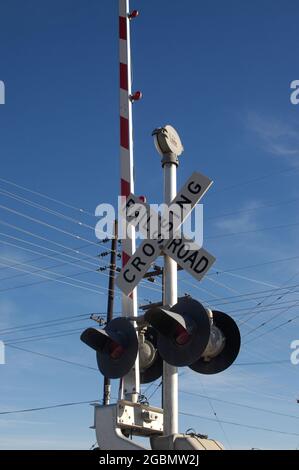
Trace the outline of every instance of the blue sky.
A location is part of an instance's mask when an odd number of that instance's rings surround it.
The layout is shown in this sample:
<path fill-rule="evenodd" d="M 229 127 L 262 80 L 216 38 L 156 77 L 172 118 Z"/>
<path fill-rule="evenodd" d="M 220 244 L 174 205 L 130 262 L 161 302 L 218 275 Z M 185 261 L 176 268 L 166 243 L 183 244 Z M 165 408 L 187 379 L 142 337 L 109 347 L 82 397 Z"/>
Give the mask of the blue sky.
<path fill-rule="evenodd" d="M 298 217 L 299 107 L 290 104 L 290 82 L 299 78 L 296 56 L 299 5 L 294 1 L 204 1 L 135 0 L 130 3 L 142 13 L 132 26 L 134 88 L 143 90 L 144 99 L 134 106 L 136 194 L 146 194 L 149 201 L 159 203 L 163 193 L 160 164 L 150 134 L 155 127 L 170 123 L 179 130 L 185 149 L 177 175 L 180 186 L 193 171 L 200 171 L 214 180 L 214 186 L 204 198 L 204 246 L 217 257 L 216 271 L 230 271 L 219 275 L 212 271 L 200 285 L 187 274 L 180 274 L 179 289 L 212 306 L 230 313 L 239 323 L 243 336 L 242 350 L 235 366 L 217 376 L 203 377 L 184 370 L 180 382 L 181 391 L 208 396 L 213 399 L 180 393 L 180 411 L 203 417 L 180 416 L 180 429 L 194 428 L 221 441 L 229 448 L 295 448 L 299 446 L 298 376 L 299 368 L 289 363 L 291 341 L 299 338 L 298 321 L 294 320 L 285 327 L 279 324 L 298 315 L 298 289 L 280 290 L 281 286 L 299 286 L 298 251 L 299 221 Z M 93 228 L 97 220 L 91 215 L 100 202 L 116 203 L 119 186 L 118 108 L 118 0 L 42 0 L 10 0 L 0 2 L 0 79 L 6 84 L 6 104 L 0 107 L 0 136 L 1 167 L 0 182 L 0 279 L 0 338 L 19 347 L 95 367 L 95 356 L 79 340 L 79 331 L 91 323 L 77 317 L 67 323 L 32 330 L 7 330 L 31 323 L 105 311 L 107 276 L 96 273 L 97 255 L 104 248 L 96 245 Z M 0 412 L 69 402 L 95 400 L 102 392 L 102 380 L 98 372 L 6 347 L 6 366 L 0 366 Z M 0 448 L 89 448 L 95 441 L 94 432 L 88 428 L 92 423 L 92 409 L 87 405 L 24 414 L 0 415 Z M 153 289 L 139 288 L 139 301 L 160 299 L 159 284 Z M 21 339 L 40 334 L 61 334 L 74 329 L 78 331 L 66 336 L 15 343 Z M 221 420 L 296 434 L 288 435 L 212 421 L 215 412 Z M 83 212 L 23 190 L 20 185 L 88 212 Z M 54 275 L 42 270 L 33 276 L 23 271 L 41 269 L 57 273 L 63 282 L 41 282 Z M 68 248 L 79 249 L 79 254 L 67 251 L 78 260 L 60 254 Z M 286 361 L 254 366 L 247 363 Z M 158 405 L 160 396 L 156 392 L 151 401 Z M 48 211 L 23 202 L 45 205 Z M 274 331 L 249 342 L 277 325 Z M 50 213 L 48 209 L 61 212 L 62 218 Z M 269 413 L 247 407 L 267 409 Z M 114 310 L 120 311 L 118 300 Z"/>

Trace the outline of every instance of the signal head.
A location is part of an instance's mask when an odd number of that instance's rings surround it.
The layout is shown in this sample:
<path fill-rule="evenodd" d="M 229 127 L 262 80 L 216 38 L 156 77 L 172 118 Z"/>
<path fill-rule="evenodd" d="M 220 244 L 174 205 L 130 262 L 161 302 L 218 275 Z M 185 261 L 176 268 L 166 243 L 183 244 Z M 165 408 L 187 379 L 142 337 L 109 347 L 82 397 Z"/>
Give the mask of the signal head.
<path fill-rule="evenodd" d="M 158 333 L 157 348 L 162 358 L 168 363 L 175 366 L 185 366 L 193 364 L 202 354 L 208 345 L 210 334 L 210 322 L 208 314 L 202 304 L 188 296 L 180 299 L 176 305 L 169 309 L 166 307 L 154 307 L 148 310 L 145 314 L 145 319 Z"/>
<path fill-rule="evenodd" d="M 214 310 L 212 311 L 213 321 L 213 325 L 211 329 L 211 334 L 208 346 L 199 359 L 189 367 L 196 372 L 204 374 L 215 374 L 223 371 L 232 365 L 239 353 L 241 344 L 241 338 L 239 328 L 233 319 L 225 313 Z"/>
<path fill-rule="evenodd" d="M 134 364 L 137 356 L 138 348 L 138 342 L 136 332 L 133 326 L 129 320 L 124 318 L 118 318 L 113 320 L 106 326 L 104 330 L 100 330 L 93 328 L 89 328 L 82 333 L 81 340 L 97 352 L 97 361 L 99 369 L 104 376 L 108 378 L 120 378 L 124 376 L 130 371 Z"/>

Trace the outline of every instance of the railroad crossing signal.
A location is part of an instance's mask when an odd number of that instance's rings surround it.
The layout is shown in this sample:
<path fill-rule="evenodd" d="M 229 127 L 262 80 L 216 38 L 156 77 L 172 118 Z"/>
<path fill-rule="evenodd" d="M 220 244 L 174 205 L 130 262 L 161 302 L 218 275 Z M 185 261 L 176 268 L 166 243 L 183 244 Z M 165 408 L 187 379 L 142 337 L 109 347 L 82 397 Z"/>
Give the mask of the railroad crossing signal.
<path fill-rule="evenodd" d="M 239 329 L 233 319 L 223 312 L 206 309 L 201 303 L 191 297 L 187 296 L 182 298 L 171 308 L 166 306 L 149 308 L 139 320 L 139 332 L 138 339 L 131 319 L 120 318 L 112 320 L 103 330 L 89 328 L 82 333 L 81 340 L 97 352 L 97 360 L 99 369 L 104 376 L 110 378 L 121 378 L 133 367 L 139 350 L 141 383 L 148 383 L 154 381 L 162 375 L 162 366 L 163 360 L 169 364 L 177 367 L 188 366 L 196 372 L 203 374 L 214 374 L 224 371 L 234 362 L 238 355 L 241 342 Z"/>
<path fill-rule="evenodd" d="M 138 225 L 143 234 L 147 239 L 143 241 L 139 247 L 120 272 L 116 280 L 116 284 L 127 296 L 131 293 L 144 276 L 151 265 L 161 253 L 161 249 L 167 255 L 174 259 L 181 267 L 187 271 L 199 281 L 204 276 L 211 267 L 215 261 L 214 257 L 204 249 L 187 239 L 178 237 L 178 230 L 195 206 L 205 194 L 212 184 L 211 180 L 205 176 L 199 173 L 193 173 L 168 207 L 168 215 L 159 216 L 151 207 L 132 194 L 127 198 L 126 209 L 128 223 Z M 151 224 L 154 220 L 159 229 L 149 237 L 149 232 L 151 232 Z M 165 232 L 168 233 L 168 237 L 164 237 Z M 142 218 L 139 217 L 142 210 Z M 170 221 L 169 217 L 170 213 L 172 217 Z"/>

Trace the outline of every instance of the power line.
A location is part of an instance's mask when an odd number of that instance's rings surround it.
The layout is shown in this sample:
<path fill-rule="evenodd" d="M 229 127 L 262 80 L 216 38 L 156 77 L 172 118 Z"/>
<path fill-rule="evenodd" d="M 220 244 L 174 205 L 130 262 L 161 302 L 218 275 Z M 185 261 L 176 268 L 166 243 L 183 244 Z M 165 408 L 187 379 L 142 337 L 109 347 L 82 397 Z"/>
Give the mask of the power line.
<path fill-rule="evenodd" d="M 51 409 L 67 407 L 81 405 L 86 404 L 99 403 L 98 399 L 92 400 L 75 402 L 65 403 L 32 408 L 21 409 L 17 410 L 1 411 L 0 415 L 5 415 L 25 413 L 35 412 L 47 410 Z M 288 435 L 299 436 L 298 433 L 289 432 L 251 425 L 231 421 L 221 420 L 222 423 L 231 425 L 241 427 L 275 433 L 283 435 Z M 181 412 L 178 414 L 185 416 L 202 419 L 210 421 L 217 422 L 216 418 L 211 418 L 204 416 L 189 413 L 185 412 Z"/>
<path fill-rule="evenodd" d="M 190 392 L 184 390 L 180 390 L 180 393 L 186 394 L 187 395 L 199 397 L 204 399 L 208 399 L 222 403 L 231 405 L 243 408 L 269 413 L 271 414 L 298 420 L 299 416 L 296 416 L 289 414 L 278 412 L 275 411 L 249 405 L 237 402 L 227 401 L 229 400 L 220 399 L 215 397 L 211 397 L 205 394 L 201 394 Z"/>
<path fill-rule="evenodd" d="M 25 332 L 25 333 L 29 331 L 42 329 L 55 327 L 68 325 L 69 323 L 73 324 L 76 323 L 85 322 L 89 320 L 91 318 L 86 316 L 85 318 L 79 318 L 75 319 L 75 318 L 62 321 L 54 322 L 50 324 L 23 328 L 16 331 L 13 330 L 5 332 L 0 332 L 2 339 L 6 340 L 3 336 L 5 337 L 8 335 L 14 334 L 18 333 L 17 334 Z M 11 341 L 8 339 L 7 341 Z"/>
<path fill-rule="evenodd" d="M 292 166 L 293 167 L 280 170 L 257 177 L 252 178 L 247 180 L 245 180 L 242 182 L 237 183 L 233 185 L 227 186 L 223 188 L 220 187 L 219 189 L 214 192 L 214 194 L 218 194 L 220 192 L 229 191 L 235 189 L 239 187 L 243 187 L 246 185 L 261 181 L 265 179 L 271 178 L 272 176 L 276 176 L 285 173 L 289 173 L 293 174 L 295 168 L 299 168 L 299 166 Z"/>
<path fill-rule="evenodd" d="M 12 338 L 8 339 L 6 345 L 16 344 L 30 342 L 50 339 L 57 338 L 74 335 L 81 332 L 82 328 L 78 329 L 78 328 L 74 329 L 70 329 L 57 331 L 48 333 L 44 333 L 36 335 L 23 337 L 19 338 Z M 90 318 L 86 318 L 86 319 L 81 321 L 86 321 L 90 320 Z"/>
<path fill-rule="evenodd" d="M 34 262 L 39 261 L 45 259 L 45 256 L 43 255 L 41 256 L 35 257 L 31 259 L 27 260 L 30 262 Z M 85 245 L 81 245 L 77 248 L 78 250 L 84 248 L 91 246 L 88 244 L 83 244 Z M 68 249 L 61 252 L 56 251 L 58 252 L 56 253 L 60 253 L 64 255 L 69 251 L 69 247 Z M 0 270 L 1 271 L 9 270 L 9 268 L 3 268 L 3 266 Z M 17 275 L 14 277 L 18 277 L 23 275 Z M 13 265 L 16 266 L 18 266 L 18 263 L 17 263 Z M 43 247 L 43 249 L 46 249 L 46 247 Z M 79 258 L 80 260 L 82 259 L 80 258 Z M 3 279 L 4 278 L 0 279 L 3 280 Z M 5 279 L 7 279 L 6 277 Z"/>
<path fill-rule="evenodd" d="M 63 279 L 67 276 L 63 275 L 61 275 L 54 279 L 50 278 L 36 274 L 38 276 L 45 278 L 45 280 L 37 281 L 29 283 L 19 285 L 0 289 L 0 293 L 3 292 L 20 289 L 27 287 L 30 287 L 38 285 L 43 283 L 54 282 L 59 282 L 55 279 Z M 87 289 L 81 286 L 75 284 L 67 283 L 63 283 L 79 289 L 90 290 L 93 292 L 99 293 L 101 291 L 97 291 L 92 289 Z M 72 274 L 73 279 L 77 276 L 80 276 L 84 274 L 90 273 L 94 273 L 94 270 L 90 270 L 86 271 L 81 271 Z M 18 269 L 19 271 L 24 272 L 29 274 L 33 274 L 31 272 L 23 271 L 25 270 Z M 11 267 L 8 265 L 0 262 L 0 265 L 3 265 L 7 267 Z M 18 268 L 13 268 L 16 269 Z"/>
<path fill-rule="evenodd" d="M 92 265 L 95 269 L 99 266 L 95 263 L 92 263 L 88 261 L 80 260 L 82 259 L 78 258 L 68 255 L 62 253 L 56 252 L 58 254 L 69 257 L 76 260 L 76 262 L 62 260 L 64 265 L 77 266 L 84 268 L 86 267 L 77 263 L 79 262 L 83 262 L 87 264 Z M 32 253 L 39 255 L 42 255 L 42 253 L 38 251 L 23 247 L 17 244 L 2 240 L 0 240 L 0 243 L 10 246 L 12 246 L 24 251 Z M 44 257 L 48 259 L 53 260 L 60 259 L 55 255 L 56 256 L 46 255 L 45 253 Z M 27 243 L 31 245 L 36 245 L 29 242 L 20 240 L 24 243 Z M 103 272 L 98 273 L 105 276 L 109 276 L 104 272 Z M 39 270 L 43 271 L 44 269 L 43 268 L 39 268 Z M 17 237 L 15 237 L 7 236 L 14 239 Z M 37 266 L 29 265 L 34 268 Z M 23 263 L 19 263 L 19 265 L 25 264 Z M 0 231 L 0 235 L 2 235 L 1 233 Z"/>
<path fill-rule="evenodd" d="M 39 247 L 39 248 L 47 250 L 55 253 L 55 258 L 52 256 L 40 253 L 40 252 L 23 247 L 19 245 L 15 244 L 2 240 L 0 240 L 1 243 L 16 247 L 24 251 L 28 251 L 36 254 L 41 255 L 40 257 L 51 259 L 57 259 L 57 254 L 76 260 L 76 267 L 78 262 L 83 262 L 90 265 L 97 267 L 99 266 L 95 262 L 95 257 L 86 255 L 86 257 L 94 259 L 94 262 L 90 262 L 84 259 L 78 258 L 74 256 L 52 249 L 43 246 L 23 239 L 6 234 L 0 232 L 0 235 L 2 235 L 15 240 L 20 241 L 23 243 Z M 156 291 L 160 291 L 149 285 L 144 281 L 141 281 L 142 286 L 145 288 Z M 60 266 L 68 264 L 71 265 L 75 265 L 75 262 L 70 262 L 64 261 L 64 263 Z M 103 275 L 109 277 L 109 275 L 102 271 L 97 271 Z M 44 269 L 40 268 L 34 272 L 42 271 Z M 18 263 L 16 266 L 25 264 L 23 263 Z M 78 250 L 70 249 L 73 251 L 78 252 Z M 105 263 L 101 260 L 99 260 L 100 263 Z M 114 271 L 118 272 L 118 269 L 114 269 Z M 6 280 L 5 278 L 0 280 Z M 103 267 L 107 267 L 106 265 Z"/>
<path fill-rule="evenodd" d="M 286 294 L 299 292 L 292 289 L 299 287 L 299 283 L 294 285 L 288 285 L 275 288 L 257 291 L 253 291 L 242 294 L 240 294 L 233 296 L 219 297 L 215 300 L 221 301 L 225 301 L 231 299 L 235 299 L 244 298 L 245 296 L 245 301 L 247 301 L 253 299 L 255 300 L 259 298 L 264 298 L 264 294 L 271 293 L 273 292 L 272 296 L 273 295 L 277 295 L 277 292 L 281 290 L 287 290 Z M 203 302 L 209 301 L 213 301 L 214 300 L 212 299 L 204 299 Z M 258 297 L 249 297 L 255 295 L 258 294 Z M 235 301 L 231 301 L 233 302 L 228 302 L 231 303 L 235 303 Z M 219 302 L 217 303 L 221 304 L 224 302 Z"/>
<path fill-rule="evenodd" d="M 6 344 L 7 346 L 22 343 L 51 339 L 54 339 L 62 337 L 70 336 L 81 333 L 82 332 L 82 328 L 79 329 L 61 330 L 61 333 L 57 332 L 50 334 L 39 335 L 20 338 L 10 339 Z"/>
<path fill-rule="evenodd" d="M 17 414 L 31 412 L 47 410 L 51 409 L 67 407 L 94 403 L 99 403 L 98 400 L 87 400 L 89 401 L 84 401 L 74 402 L 59 404 L 40 407 L 34 408 L 23 409 L 8 411 L 2 411 L 1 410 L 0 415 L 4 415 Z"/>
<path fill-rule="evenodd" d="M 94 287 L 99 287 L 99 288 L 104 290 L 108 290 L 108 289 L 102 286 L 98 286 L 98 284 L 95 284 L 88 282 L 80 280 L 77 280 L 78 283 Z M 59 277 L 59 273 L 46 269 L 42 268 L 38 268 L 39 271 L 43 272 L 57 276 L 58 275 Z M 36 268 L 36 266 L 23 262 L 18 264 L 20 265 L 31 268 Z M 5 261 L 12 261 L 8 258 L 0 256 L 0 259 L 2 259 Z M 41 276 L 40 274 L 36 274 L 33 270 L 33 272 L 27 272 L 30 274 Z M 65 278 L 73 280 L 72 279 L 72 277 L 68 276 L 64 276 Z M 19 270 L 19 269 L 15 267 L 10 267 L 15 270 Z M 90 271 L 87 271 L 87 272 L 91 272 Z M 92 272 L 94 272 L 95 271 L 91 271 Z M 65 263 L 68 264 L 70 263 Z"/>
<path fill-rule="evenodd" d="M 59 280 L 59 277 L 54 279 L 37 273 L 36 271 L 59 276 L 59 273 L 46 269 L 42 268 L 38 268 L 38 270 L 33 271 L 29 271 L 18 268 L 17 267 L 8 265 L 4 263 L 0 262 L 0 264 L 25 273 L 37 276 L 44 277 L 53 281 L 65 284 L 66 282 Z M 102 292 L 98 289 L 102 289 L 108 291 L 109 289 L 105 287 L 92 283 L 80 280 L 75 280 L 78 282 L 87 286 L 96 287 L 98 292 Z M 33 266 L 27 263 L 18 263 L 18 265 L 33 268 L 37 266 Z M 159 290 L 147 285 L 142 287 L 159 292 L 161 291 Z M 30 250 L 23 247 L 18 247 L 20 248 L 37 254 L 41 254 L 33 250 Z M 74 280 L 73 277 L 66 275 L 62 277 L 66 279 Z M 81 287 L 76 284 L 67 283 L 69 285 L 77 287 Z M 11 261 L 11 260 L 5 257 L 0 257 L 0 259 Z M 68 262 L 64 263 L 67 264 L 74 265 L 74 263 Z M 16 246 L 15 244 L 11 244 L 8 242 L 4 242 L 10 245 Z M 107 276 L 109 276 L 105 273 L 98 273 Z M 85 273 L 95 272 L 90 270 Z M 54 258 L 49 256 L 48 256 L 50 258 Z M 120 297 L 119 295 L 116 297 Z"/>
<path fill-rule="evenodd" d="M 242 209 L 214 216 L 207 217 L 206 220 L 212 220 L 216 219 L 225 218 L 233 215 L 247 213 L 254 212 L 261 209 L 265 209 L 266 208 L 279 206 L 296 202 L 299 200 L 299 198 L 292 198 L 294 199 L 290 199 L 283 201 L 269 202 L 268 204 L 264 204 L 250 209 Z"/>
<path fill-rule="evenodd" d="M 259 338 L 271 333 L 276 330 L 291 323 L 299 318 L 299 315 L 296 315 L 296 316 L 290 319 L 289 319 L 282 323 L 270 329 L 251 339 L 244 343 L 246 344 L 251 343 L 251 342 L 256 340 L 259 339 Z M 281 314 L 286 313 L 286 312 L 291 309 L 284 310 L 286 311 L 281 312 Z M 292 306 L 291 308 L 293 308 Z"/>
<path fill-rule="evenodd" d="M 72 277 L 64 275 L 63 276 L 59 276 L 56 278 L 51 278 L 51 277 L 36 273 L 30 271 L 15 267 L 11 266 L 10 265 L 6 263 L 0 262 L 0 265 L 4 266 L 9 267 L 12 269 L 30 274 L 41 277 L 50 281 L 56 282 L 73 287 L 86 290 L 92 292 L 102 295 L 106 294 L 98 289 L 94 289 L 87 287 L 82 286 L 65 281 L 60 280 L 62 279 L 73 279 L 74 276 L 92 272 L 95 272 L 93 271 L 88 270 L 90 271 L 81 272 L 76 274 Z M 16 286 L 18 287 L 6 288 L 1 290 L 1 292 L 13 289 L 20 288 L 20 286 Z M 51 273 L 56 275 L 59 273 Z M 1 257 L 0 257 L 0 259 L 6 259 Z M 26 263 L 22 263 L 23 266 Z"/>
<path fill-rule="evenodd" d="M 212 399 L 206 395 L 207 396 L 205 396 L 208 402 L 211 409 L 212 413 L 215 417 L 219 426 L 230 449 L 232 449 L 232 447 L 229 439 L 222 423 L 218 416 L 212 402 Z M 206 393 L 204 385 L 202 381 L 201 380 L 201 385 L 203 389 L 204 393 Z"/>
<path fill-rule="evenodd" d="M 297 302 L 297 298 L 293 300 L 286 301 L 276 304 L 276 306 L 275 307 L 271 305 L 266 305 L 263 307 L 262 305 L 255 313 L 270 312 L 278 310 L 282 310 L 286 305 L 290 303 L 294 305 L 291 306 L 296 306 Z M 253 310 L 248 307 L 244 308 L 239 308 L 235 310 L 228 309 L 231 314 L 236 313 L 235 317 L 236 316 L 244 316 L 248 315 L 253 312 L 251 311 Z"/>
<path fill-rule="evenodd" d="M 69 222 L 71 222 L 82 227 L 88 228 L 94 231 L 95 230 L 94 226 L 92 226 L 73 218 L 66 215 L 60 212 L 54 210 L 42 205 L 30 200 L 11 192 L 2 189 L 2 191 L 0 188 L 0 194 L 1 194 L 9 198 L 11 198 L 23 204 L 28 205 L 33 208 L 41 210 L 49 214 L 53 215 Z M 102 232 L 103 234 L 106 232 Z"/>
<path fill-rule="evenodd" d="M 286 312 L 295 307 L 299 304 L 299 302 L 297 302 L 291 307 L 290 307 L 286 310 L 275 315 L 270 319 L 266 322 L 264 322 L 251 330 L 246 334 L 250 334 L 260 328 L 264 326 L 268 323 L 272 321 L 279 316 L 285 312 Z M 268 305 L 272 306 L 278 301 L 285 297 L 287 294 L 288 293 L 285 293 L 281 294 L 273 301 L 269 304 Z M 291 281 L 293 279 L 298 275 L 298 273 L 294 273 L 296 274 L 290 277 L 286 283 Z M 269 297 L 270 296 L 266 296 L 265 298 L 259 305 L 266 301 Z M 256 315 L 257 314 L 255 314 L 248 318 L 250 319 Z"/>
<path fill-rule="evenodd" d="M 87 254 L 88 253 L 82 253 L 78 250 L 83 248 L 82 247 L 78 249 L 67 246 L 45 237 L 39 235 L 27 230 L 23 229 L 18 226 L 2 221 L 0 221 L 0 224 L 18 231 L 30 236 L 34 237 L 52 244 L 59 247 L 75 253 L 80 254 L 87 258 L 95 260 L 96 256 Z M 92 242 L 88 242 L 87 244 L 83 245 L 83 247 L 93 246 L 95 244 Z"/>
<path fill-rule="evenodd" d="M 37 247 L 55 254 L 55 260 L 56 258 L 57 260 L 57 255 L 64 256 L 71 259 L 88 264 L 95 267 L 98 267 L 98 264 L 96 263 L 96 259 L 95 257 L 93 262 L 85 260 L 81 258 L 76 257 L 72 255 L 67 254 L 67 253 L 52 249 L 33 242 L 28 241 L 18 237 L 16 237 L 0 232 L 0 235 L 20 242 L 31 246 Z M 40 258 L 43 258 L 54 259 L 53 256 L 51 256 L 25 248 L 17 244 L 13 244 L 8 242 L 4 240 L 0 240 L 1 243 L 9 245 L 14 246 L 25 251 L 27 251 L 40 255 Z"/>
<path fill-rule="evenodd" d="M 34 351 L 19 347 L 11 344 L 7 344 L 6 346 L 20 351 L 29 353 L 45 358 L 51 359 L 69 365 L 77 366 L 83 368 L 91 370 L 98 372 L 98 369 L 90 366 L 72 361 L 47 354 Z"/>
<path fill-rule="evenodd" d="M 285 435 L 299 436 L 299 434 L 297 433 L 290 432 L 268 428 L 262 427 L 231 421 L 229 421 L 221 419 L 221 422 L 225 424 L 241 427 L 269 432 Z M 196 414 L 189 413 L 185 412 L 179 412 L 180 415 L 196 418 L 198 418 L 210 421 L 217 422 L 217 420 L 213 418 L 208 417 Z"/>
<path fill-rule="evenodd" d="M 13 332 L 22 330 L 27 329 L 32 329 L 41 328 L 49 326 L 52 326 L 53 323 L 69 321 L 73 321 L 73 319 L 80 318 L 84 317 L 89 318 L 93 315 L 104 315 L 106 314 L 102 312 L 100 313 L 96 313 L 92 313 L 80 314 L 61 317 L 51 320 L 45 320 L 37 322 L 24 324 L 2 329 L 0 329 L 0 334 L 5 334 L 5 333 L 13 331 Z M 119 313 L 121 312 L 117 312 L 115 313 Z"/>
<path fill-rule="evenodd" d="M 254 233 L 261 232 L 269 230 L 280 229 L 288 228 L 298 226 L 299 222 L 298 223 L 294 223 L 279 225 L 275 226 L 265 227 L 258 229 L 235 232 L 227 233 L 221 235 L 217 235 L 206 237 L 206 239 L 217 239 L 222 238 L 239 235 Z"/>
<path fill-rule="evenodd" d="M 225 272 L 224 274 L 240 279 L 252 282 L 253 283 L 259 284 L 265 286 L 277 288 L 278 286 L 256 279 L 254 279 L 251 277 L 246 276 L 233 273 L 229 272 Z M 210 279 L 212 279 L 211 277 Z"/>
<path fill-rule="evenodd" d="M 0 279 L 1 282 L 14 279 L 21 277 L 25 277 L 29 275 L 26 273 L 18 274 L 10 276 L 5 277 Z M 53 269 L 65 266 L 68 263 L 64 262 L 61 262 L 50 266 L 52 270 Z M 16 264 L 8 267 L 2 268 L 0 269 L 11 269 L 20 265 L 20 262 Z M 31 272 L 31 274 L 32 274 L 40 272 L 43 268 L 35 266 L 38 268 Z M 85 271 L 80 271 L 80 274 L 87 273 L 95 273 L 95 270 L 87 270 L 89 271 L 83 270 Z M 17 288 L 20 286 L 15 286 L 11 289 Z M 31 262 L 35 260 L 27 260 Z M 4 290 L 0 290 L 1 293 Z M 74 274 L 71 275 L 74 276 Z M 27 284 L 24 285 L 27 286 Z M 37 284 L 39 283 L 38 281 Z M 5 288 L 4 291 L 6 290 Z"/>
<path fill-rule="evenodd" d="M 264 361 L 256 362 L 238 363 L 234 363 L 233 366 L 251 366 L 268 365 L 283 364 L 287 363 L 290 364 L 290 359 L 286 359 L 282 360 Z"/>
<path fill-rule="evenodd" d="M 99 246 L 99 243 L 95 242 L 92 241 L 82 237 L 77 234 L 70 232 L 69 232 L 54 225 L 45 222 L 41 220 L 27 215 L 19 211 L 15 210 L 3 205 L 0 205 L 0 208 L 5 210 L 16 215 L 18 215 L 27 219 L 28 220 L 32 221 L 48 228 L 50 228 L 64 234 L 76 239 L 84 241 L 96 246 Z"/>
<path fill-rule="evenodd" d="M 47 328 L 53 326 L 58 326 L 67 322 L 81 321 L 81 320 L 90 318 L 91 314 L 81 314 L 77 315 L 73 315 L 59 318 L 56 319 L 37 322 L 6 328 L 0 330 L 0 334 L 3 335 L 9 334 L 22 331 L 29 329 L 30 331 L 33 329 Z"/>
<path fill-rule="evenodd" d="M 282 258 L 279 259 L 267 261 L 265 262 L 248 265 L 241 266 L 239 267 L 222 270 L 215 270 L 211 273 L 206 276 L 209 277 L 222 274 L 229 273 L 240 270 L 244 270 L 263 266 L 271 264 L 273 264 L 281 262 L 291 261 L 295 259 L 299 259 L 299 256 L 294 256 L 290 257 Z"/>
<path fill-rule="evenodd" d="M 23 190 L 33 194 L 56 203 L 68 208 L 75 210 L 88 215 L 94 217 L 94 214 L 88 211 L 57 199 L 49 196 L 40 192 L 35 191 L 6 179 L 2 178 L 0 178 L 0 182 L 1 181 L 7 184 Z"/>

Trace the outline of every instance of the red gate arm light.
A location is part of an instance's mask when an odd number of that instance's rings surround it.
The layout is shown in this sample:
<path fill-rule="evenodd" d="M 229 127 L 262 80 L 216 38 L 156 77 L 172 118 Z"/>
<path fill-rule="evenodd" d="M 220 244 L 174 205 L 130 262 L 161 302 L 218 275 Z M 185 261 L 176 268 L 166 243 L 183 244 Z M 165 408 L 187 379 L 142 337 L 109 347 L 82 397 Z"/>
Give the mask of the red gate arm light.
<path fill-rule="evenodd" d="M 134 19 L 138 17 L 139 16 L 139 12 L 138 10 L 134 10 L 128 15 L 129 19 Z"/>

